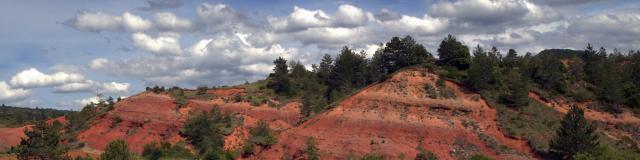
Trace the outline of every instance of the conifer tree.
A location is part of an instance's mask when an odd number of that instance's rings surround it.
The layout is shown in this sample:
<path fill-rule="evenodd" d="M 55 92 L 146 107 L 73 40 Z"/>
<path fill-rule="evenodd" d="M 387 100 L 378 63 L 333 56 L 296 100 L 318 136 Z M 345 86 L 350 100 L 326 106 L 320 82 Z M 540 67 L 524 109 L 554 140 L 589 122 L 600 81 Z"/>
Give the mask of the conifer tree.
<path fill-rule="evenodd" d="M 103 160 L 133 160 L 134 158 L 133 154 L 129 150 L 128 144 L 122 140 L 118 139 L 119 140 L 114 140 L 109 143 L 106 148 L 104 152 L 100 155 L 100 159 Z"/>
<path fill-rule="evenodd" d="M 438 64 L 446 66 L 450 66 L 455 67 L 460 70 L 464 70 L 468 68 L 471 62 L 471 58 L 468 47 L 460 42 L 453 36 L 449 34 L 440 44 L 438 51 L 439 61 L 438 59 Z"/>
<path fill-rule="evenodd" d="M 597 146 L 598 146 L 598 137 L 595 133 L 595 127 L 593 126 L 585 119 L 583 110 L 573 105 L 572 107 L 561 122 L 561 125 L 556 132 L 556 136 L 552 140 L 550 144 L 550 151 L 558 155 L 564 159 L 571 157 L 576 154 L 582 152 L 589 151 Z"/>
<path fill-rule="evenodd" d="M 540 85 L 542 89 L 550 90 L 552 93 L 559 94 L 565 93 L 567 89 L 567 81 L 566 70 L 564 66 L 560 61 L 557 56 L 547 54 L 537 55 L 531 65 L 531 71 L 532 80 Z M 524 59 L 528 59 L 526 55 Z"/>
<path fill-rule="evenodd" d="M 525 74 L 521 73 L 519 68 L 511 68 L 506 71 L 506 78 L 504 79 L 506 87 L 506 91 L 504 93 L 500 98 L 503 104 L 507 106 L 512 107 L 527 106 L 529 103 L 529 99 L 528 95 L 529 91 L 529 80 Z"/>
<path fill-rule="evenodd" d="M 483 49 L 483 48 L 478 45 L 474 50 L 473 62 L 470 67 L 468 73 L 468 79 L 466 80 L 468 84 L 478 91 L 494 88 L 497 83 L 497 78 L 496 73 L 497 67 L 492 59 Z"/>
<path fill-rule="evenodd" d="M 287 62 L 284 58 L 280 57 L 273 61 L 273 62 L 275 66 L 274 69 L 273 78 L 267 85 L 269 88 L 273 89 L 276 94 L 286 94 L 289 92 L 290 86 L 290 82 L 288 74 L 288 69 Z"/>
<path fill-rule="evenodd" d="M 55 120 L 53 123 L 48 123 L 44 121 L 39 121 L 34 127 L 30 129 L 25 129 L 24 132 L 27 138 L 23 138 L 18 146 L 12 149 L 17 155 L 18 159 L 34 159 L 38 160 L 57 159 L 62 159 L 66 155 L 67 150 L 62 143 L 61 133 L 60 132 L 62 124 Z"/>
<path fill-rule="evenodd" d="M 333 67 L 333 60 L 330 54 L 325 54 L 322 59 L 316 71 L 315 72 L 317 77 L 322 83 L 323 84 L 328 84 L 330 79 L 331 72 Z"/>

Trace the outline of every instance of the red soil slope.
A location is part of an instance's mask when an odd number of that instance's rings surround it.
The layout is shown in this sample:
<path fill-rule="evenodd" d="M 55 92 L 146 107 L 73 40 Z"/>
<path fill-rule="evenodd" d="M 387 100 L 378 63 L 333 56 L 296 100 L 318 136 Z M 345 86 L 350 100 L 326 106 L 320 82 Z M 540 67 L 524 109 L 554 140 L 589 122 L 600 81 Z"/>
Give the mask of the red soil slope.
<path fill-rule="evenodd" d="M 640 133 L 639 133 L 632 129 L 628 130 L 623 129 L 617 126 L 629 125 L 640 129 L 640 118 L 627 109 L 623 109 L 623 112 L 619 114 L 613 114 L 606 112 L 602 112 L 594 110 L 587 106 L 595 102 L 583 102 L 579 103 L 568 101 L 561 97 L 556 97 L 552 99 L 548 99 L 542 98 L 539 94 L 534 92 L 530 92 L 529 97 L 536 101 L 541 103 L 558 111 L 562 113 L 567 113 L 573 104 L 574 105 L 584 110 L 585 118 L 592 121 L 597 122 L 601 122 L 606 126 L 600 127 L 600 130 L 604 132 L 608 137 L 615 140 L 619 140 L 628 137 L 637 144 L 636 148 L 640 149 Z"/>
<path fill-rule="evenodd" d="M 80 142 L 85 142 L 93 149 L 103 150 L 110 141 L 116 139 L 122 139 L 129 143 L 132 150 L 139 153 L 142 151 L 144 144 L 155 142 L 162 140 L 166 140 L 174 143 L 182 139 L 178 134 L 181 127 L 185 120 L 181 114 L 176 111 L 175 105 L 171 97 L 164 95 L 149 94 L 145 93 L 140 95 L 128 98 L 116 104 L 114 109 L 103 116 L 98 118 L 90 127 L 79 134 L 77 138 Z M 118 116 L 121 122 L 114 122 Z"/>
<path fill-rule="evenodd" d="M 25 137 L 24 132 L 24 130 L 27 126 L 23 127 L 11 128 L 0 128 L 0 150 L 4 150 L 9 148 L 12 146 L 19 144 L 21 139 Z"/>
<path fill-rule="evenodd" d="M 272 128 L 278 128 L 285 129 L 289 128 L 298 121 L 297 103 L 294 102 L 279 109 L 269 107 L 265 104 L 258 106 L 252 106 L 247 102 L 230 102 L 230 99 L 237 94 L 245 94 L 243 88 L 229 88 L 227 89 L 217 89 L 208 91 L 209 94 L 213 94 L 216 98 L 212 100 L 190 100 L 185 107 L 177 108 L 173 100 L 170 96 L 150 93 L 146 92 L 126 99 L 120 102 L 116 103 L 114 109 L 103 116 L 97 118 L 89 128 L 79 134 L 77 139 L 82 142 L 86 142 L 90 148 L 84 150 L 87 152 L 93 152 L 103 150 L 110 141 L 117 139 L 123 139 L 130 145 L 130 149 L 138 153 L 142 152 L 144 144 L 165 140 L 173 143 L 186 140 L 178 134 L 188 117 L 190 112 L 198 112 L 206 110 L 210 110 L 216 105 L 222 113 L 234 114 L 245 120 L 240 127 L 236 128 L 236 132 L 226 138 L 226 148 L 230 148 L 234 149 L 240 147 L 247 136 L 247 128 L 251 127 L 259 119 L 267 120 L 270 124 Z M 117 116 L 122 121 L 118 123 L 113 123 Z"/>
<path fill-rule="evenodd" d="M 343 100 L 334 108 L 305 122 L 299 126 L 280 133 L 277 144 L 251 158 L 260 159 L 277 159 L 284 157 L 302 158 L 307 137 L 314 137 L 323 159 L 343 159 L 350 155 L 361 156 L 371 152 L 386 155 L 391 159 L 397 159 L 403 156 L 408 159 L 413 159 L 418 152 L 416 148 L 420 146 L 434 153 L 441 159 L 455 159 L 469 156 L 474 153 L 481 153 L 497 159 L 529 159 L 532 155 L 531 150 L 525 140 L 513 139 L 506 136 L 498 129 L 496 110 L 489 107 L 485 101 L 477 94 L 468 92 L 451 82 L 446 82 L 446 87 L 452 90 L 457 98 L 449 99 L 440 98 L 434 99 L 427 97 L 424 88 L 425 84 L 436 86 L 437 75 L 429 73 L 422 69 L 409 69 L 395 74 L 387 81 L 367 87 L 356 94 Z M 489 147 L 489 145 L 504 145 L 507 149 L 498 149 L 501 147 Z"/>

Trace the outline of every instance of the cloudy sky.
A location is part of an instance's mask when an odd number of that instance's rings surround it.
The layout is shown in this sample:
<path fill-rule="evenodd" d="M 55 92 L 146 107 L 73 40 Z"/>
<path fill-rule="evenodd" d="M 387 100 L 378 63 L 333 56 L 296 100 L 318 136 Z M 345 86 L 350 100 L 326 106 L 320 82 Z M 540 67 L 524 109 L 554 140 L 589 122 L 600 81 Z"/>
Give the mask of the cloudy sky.
<path fill-rule="evenodd" d="M 31 107 L 45 107 L 65 109 L 79 109 L 84 104 L 96 100 L 97 93 L 107 96 L 129 96 L 154 85 L 193 87 L 200 85 L 231 85 L 264 78 L 271 70 L 271 61 L 279 56 L 309 64 L 318 62 L 323 53 L 335 55 L 342 46 L 348 46 L 372 54 L 381 42 L 385 42 L 393 36 L 411 35 L 427 47 L 430 52 L 435 53 L 438 44 L 446 34 L 454 34 L 468 45 L 497 46 L 500 50 L 515 49 L 521 54 L 528 52 L 536 53 L 545 48 L 563 48 L 582 49 L 587 43 L 623 51 L 640 49 L 640 0 L 493 0 L 423 0 L 301 1 L 297 0 L 251 1 L 207 1 L 155 0 L 123 1 L 71 0 L 56 1 L 0 0 L 0 103 Z"/>

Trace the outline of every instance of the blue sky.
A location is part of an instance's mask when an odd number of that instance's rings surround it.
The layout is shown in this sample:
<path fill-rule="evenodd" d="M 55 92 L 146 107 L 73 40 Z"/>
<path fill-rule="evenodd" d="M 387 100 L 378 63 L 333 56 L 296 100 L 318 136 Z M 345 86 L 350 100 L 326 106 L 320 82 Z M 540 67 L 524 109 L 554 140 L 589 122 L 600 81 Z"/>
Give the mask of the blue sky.
<path fill-rule="evenodd" d="M 231 85 L 264 78 L 271 71 L 271 61 L 279 56 L 309 64 L 316 63 L 324 53 L 336 54 L 342 46 L 347 46 L 373 54 L 379 44 L 395 36 L 411 35 L 425 45 L 434 55 L 439 41 L 448 33 L 454 34 L 468 45 L 497 46 L 500 50 L 515 49 L 521 54 L 528 52 L 536 53 L 545 48 L 564 48 L 581 49 L 588 43 L 622 51 L 635 50 L 640 47 L 640 2 L 631 0 L 606 1 L 598 0 L 500 0 L 458 0 L 442 1 L 438 0 L 309 1 L 295 0 L 257 1 L 193 1 L 171 0 L 123 1 L 76 0 L 54 1 L 2 0 L 0 7 L 0 103 L 30 107 L 45 107 L 65 109 L 78 109 L 86 103 L 97 100 L 96 94 L 115 97 L 131 95 L 140 92 L 147 86 L 155 85 L 193 87 L 200 85 Z"/>

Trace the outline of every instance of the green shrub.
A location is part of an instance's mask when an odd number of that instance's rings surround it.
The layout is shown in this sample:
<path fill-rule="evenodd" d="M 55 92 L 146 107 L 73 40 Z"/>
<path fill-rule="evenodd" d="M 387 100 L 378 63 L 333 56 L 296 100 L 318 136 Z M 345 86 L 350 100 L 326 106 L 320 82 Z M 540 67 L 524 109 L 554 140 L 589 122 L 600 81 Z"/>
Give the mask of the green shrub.
<path fill-rule="evenodd" d="M 436 160 L 438 159 L 436 155 L 430 151 L 423 149 L 425 148 L 419 147 L 418 148 L 419 153 L 416 155 L 415 160 Z"/>
<path fill-rule="evenodd" d="M 235 94 L 233 98 L 234 102 L 239 103 L 237 102 L 242 102 L 243 101 L 243 97 L 239 94 L 236 94 L 236 96 Z"/>
<path fill-rule="evenodd" d="M 187 141 L 190 143 L 198 150 L 200 154 L 204 154 L 208 150 L 223 151 L 224 141 L 224 136 L 230 133 L 235 127 L 236 123 L 234 119 L 229 115 L 222 115 L 215 106 L 211 111 L 199 113 L 192 112 L 189 117 L 180 133 L 187 139 Z"/>
<path fill-rule="evenodd" d="M 467 160 L 491 160 L 491 158 L 489 158 L 483 155 L 475 155 L 471 157 Z"/>
<path fill-rule="evenodd" d="M 262 121 L 258 121 L 257 125 L 254 127 L 250 129 L 250 136 L 245 142 L 242 149 L 242 154 L 245 155 L 253 153 L 254 149 L 254 145 L 258 145 L 264 147 L 262 148 L 267 148 L 276 143 L 277 141 L 276 137 L 274 136 L 272 132 L 269 128 L 267 123 L 266 122 L 261 120 Z"/>
<path fill-rule="evenodd" d="M 29 129 L 25 129 L 24 134 L 28 137 L 22 139 L 18 145 L 14 147 L 12 147 L 11 152 L 16 153 L 18 159 L 61 159 L 66 155 L 67 149 L 62 143 L 61 132 L 61 128 L 62 124 L 57 121 L 51 124 L 47 123 L 43 121 L 40 121 L 33 127 Z"/>
<path fill-rule="evenodd" d="M 384 155 L 377 153 L 369 153 L 365 155 L 360 159 L 363 160 L 384 160 L 386 159 Z"/>
<path fill-rule="evenodd" d="M 129 150 L 127 143 L 122 140 L 117 139 L 119 140 L 114 140 L 109 143 L 106 148 L 104 152 L 100 155 L 100 159 L 105 160 L 132 160 L 134 159 L 134 155 Z"/>
<path fill-rule="evenodd" d="M 586 152 L 582 152 L 575 155 L 573 157 L 574 160 L 626 160 L 639 159 L 638 154 L 630 150 L 623 149 L 621 150 L 615 149 L 610 146 L 606 145 L 599 145 L 598 147 L 591 151 Z"/>
<path fill-rule="evenodd" d="M 112 122 L 110 128 L 115 128 L 118 124 L 122 122 L 122 118 L 118 115 L 114 115 L 112 119 Z"/>
<path fill-rule="evenodd" d="M 304 150 L 307 155 L 309 160 L 320 160 L 319 153 L 318 154 L 319 150 L 316 146 L 315 141 L 315 140 L 311 137 L 307 139 L 306 146 Z"/>
<path fill-rule="evenodd" d="M 142 154 L 143 157 L 149 160 L 170 159 L 193 159 L 194 155 L 188 150 L 190 149 L 185 148 L 184 143 L 180 142 L 179 142 L 174 145 L 171 144 L 165 141 L 162 141 L 158 143 L 152 143 L 144 145 L 144 148 Z"/>
<path fill-rule="evenodd" d="M 436 90 L 433 86 L 429 84 L 425 84 L 424 87 L 425 92 L 428 97 L 432 99 L 436 99 L 438 96 L 436 92 Z"/>

